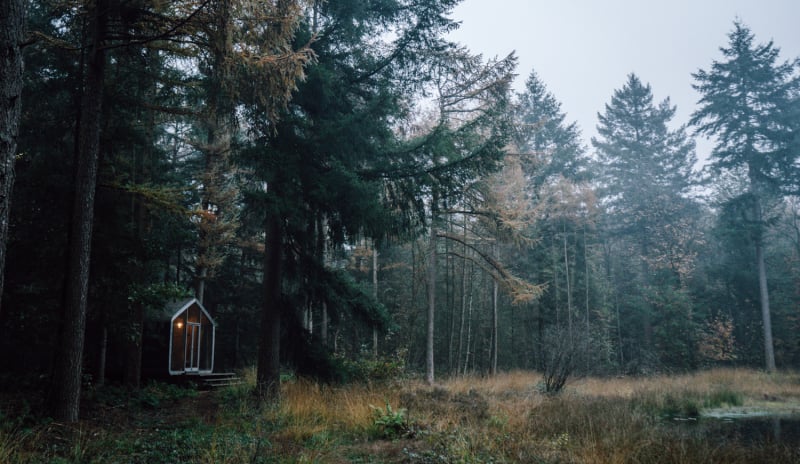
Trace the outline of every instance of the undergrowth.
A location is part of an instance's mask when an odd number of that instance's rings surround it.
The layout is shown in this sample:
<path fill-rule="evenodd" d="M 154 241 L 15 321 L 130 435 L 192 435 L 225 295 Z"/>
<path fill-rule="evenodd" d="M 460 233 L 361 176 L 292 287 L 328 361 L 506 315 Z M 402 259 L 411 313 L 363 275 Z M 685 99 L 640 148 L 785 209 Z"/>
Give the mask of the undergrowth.
<path fill-rule="evenodd" d="M 79 424 L 68 426 L 40 418 L 21 419 L 5 414 L 0 415 L 0 462 L 14 464 L 46 462 L 61 463 L 286 463 L 293 462 L 336 463 L 473 463 L 778 462 L 800 462 L 798 443 L 783 444 L 775 440 L 742 440 L 731 434 L 719 434 L 715 424 L 702 418 L 703 410 L 756 405 L 766 396 L 795 406 L 800 400 L 800 383 L 794 374 L 767 376 L 758 372 L 739 370 L 718 370 L 683 376 L 615 379 L 585 379 L 556 396 L 541 394 L 536 387 L 541 378 L 532 373 L 514 372 L 490 378 L 457 378 L 431 387 L 418 382 L 366 383 L 333 386 L 287 376 L 281 390 L 282 399 L 279 405 L 260 406 L 252 393 L 256 379 L 253 371 L 243 373 L 245 384 L 210 393 L 151 383 L 137 393 L 110 388 L 93 392 Z M 697 423 L 692 427 L 679 426 L 677 420 Z"/>

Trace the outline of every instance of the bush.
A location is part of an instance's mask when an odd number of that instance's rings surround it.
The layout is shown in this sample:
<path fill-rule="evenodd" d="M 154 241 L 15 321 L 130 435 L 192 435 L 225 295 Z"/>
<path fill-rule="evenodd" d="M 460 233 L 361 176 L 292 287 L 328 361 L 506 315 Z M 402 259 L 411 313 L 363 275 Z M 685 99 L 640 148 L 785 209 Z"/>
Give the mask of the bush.
<path fill-rule="evenodd" d="M 586 352 L 584 337 L 578 336 L 572 339 L 567 331 L 562 327 L 553 327 L 548 330 L 543 337 L 542 357 L 543 377 L 541 388 L 542 392 L 550 394 L 557 394 L 563 389 L 579 362 L 582 354 Z"/>
<path fill-rule="evenodd" d="M 407 420 L 405 409 L 393 409 L 387 401 L 385 409 L 370 405 L 373 412 L 374 418 L 373 425 L 379 437 L 385 439 L 392 439 L 409 436 L 411 429 Z"/>
<path fill-rule="evenodd" d="M 402 351 L 392 356 L 385 356 L 375 359 L 367 357 L 356 360 L 351 360 L 344 358 L 335 358 L 340 379 L 346 382 L 385 383 L 403 379 L 406 374 L 406 368 L 404 359 L 405 355 Z"/>

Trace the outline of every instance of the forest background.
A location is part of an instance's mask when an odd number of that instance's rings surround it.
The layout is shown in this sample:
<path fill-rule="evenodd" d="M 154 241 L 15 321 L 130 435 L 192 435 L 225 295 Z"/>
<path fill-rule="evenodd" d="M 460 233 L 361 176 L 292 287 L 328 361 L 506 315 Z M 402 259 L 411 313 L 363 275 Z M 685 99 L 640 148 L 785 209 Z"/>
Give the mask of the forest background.
<path fill-rule="evenodd" d="M 1 337 L 3 385 L 46 391 L 53 416 L 77 421 L 81 388 L 112 381 L 138 388 L 148 341 L 147 322 L 171 299 L 196 295 L 219 323 L 217 365 L 219 369 L 258 366 L 258 394 L 276 400 L 282 370 L 332 381 L 357 380 L 382 369 L 408 368 L 434 383 L 436 376 L 528 369 L 607 375 L 686 371 L 713 365 L 795 367 L 800 359 L 798 320 L 800 236 L 797 158 L 800 153 L 800 92 L 797 60 L 784 61 L 776 45 L 756 38 L 744 23 L 734 21 L 722 57 L 689 77 L 702 97 L 688 122 L 676 125 L 670 100 L 654 101 L 651 86 L 631 73 L 598 117 L 598 136 L 586 142 L 536 73 L 529 69 L 524 91 L 512 92 L 516 58 L 485 59 L 447 40 L 455 0 L 357 2 L 352 0 L 252 2 L 243 0 L 121 1 L 10 1 L 2 12 L 5 106 L 0 134 L 3 159 Z M 695 133 L 717 140 L 707 170 L 696 171 Z"/>

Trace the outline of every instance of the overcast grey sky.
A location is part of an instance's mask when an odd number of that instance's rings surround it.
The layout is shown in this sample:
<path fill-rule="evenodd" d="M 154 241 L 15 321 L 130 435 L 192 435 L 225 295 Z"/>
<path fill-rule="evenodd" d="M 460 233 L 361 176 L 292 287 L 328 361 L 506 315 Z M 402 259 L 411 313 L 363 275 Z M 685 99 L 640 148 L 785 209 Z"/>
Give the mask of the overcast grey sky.
<path fill-rule="evenodd" d="M 453 18 L 463 23 L 450 38 L 487 57 L 504 56 L 515 50 L 519 60 L 516 89 L 521 91 L 531 70 L 535 70 L 548 88 L 561 103 L 569 121 L 578 121 L 586 145 L 596 133 L 597 115 L 611 99 L 613 91 L 623 85 L 629 73 L 634 72 L 645 82 L 650 82 L 656 102 L 668 97 L 678 110 L 674 120 L 677 124 L 686 123 L 699 98 L 692 88 L 691 74 L 701 68 L 708 69 L 714 59 L 721 60 L 719 47 L 728 45 L 727 34 L 733 29 L 733 21 L 738 18 L 751 29 L 759 43 L 773 40 L 781 50 L 781 60 L 800 58 L 800 0 L 563 0 L 543 1 L 521 0 L 464 0 L 454 11 Z M 710 143 L 698 140 L 698 155 L 704 159 L 711 148 Z"/>

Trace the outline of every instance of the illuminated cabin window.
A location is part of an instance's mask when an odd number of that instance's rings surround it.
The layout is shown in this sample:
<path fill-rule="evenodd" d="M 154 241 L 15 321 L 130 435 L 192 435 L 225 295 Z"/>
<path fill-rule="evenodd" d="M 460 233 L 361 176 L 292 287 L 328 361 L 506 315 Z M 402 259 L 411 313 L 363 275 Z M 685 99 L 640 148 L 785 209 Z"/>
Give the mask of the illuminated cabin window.
<path fill-rule="evenodd" d="M 215 333 L 216 323 L 197 299 L 190 299 L 174 305 L 175 311 L 171 317 L 170 328 L 170 340 L 169 371 L 170 375 L 212 373 L 214 363 Z"/>

